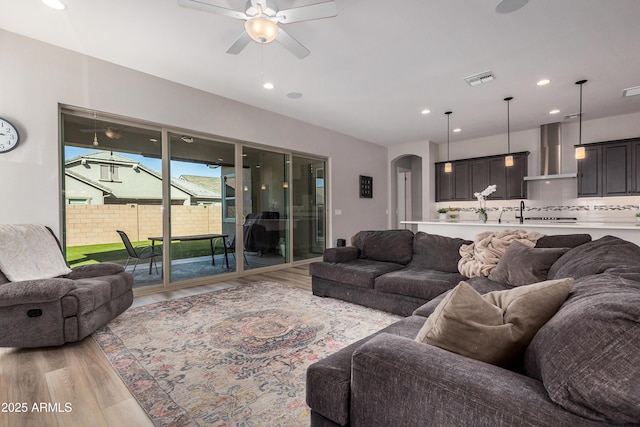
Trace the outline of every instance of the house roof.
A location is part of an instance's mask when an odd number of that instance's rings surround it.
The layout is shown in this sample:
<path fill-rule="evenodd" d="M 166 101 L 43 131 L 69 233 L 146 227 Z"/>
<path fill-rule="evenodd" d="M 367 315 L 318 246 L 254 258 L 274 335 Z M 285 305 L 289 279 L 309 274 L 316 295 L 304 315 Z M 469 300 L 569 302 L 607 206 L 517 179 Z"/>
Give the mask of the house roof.
<path fill-rule="evenodd" d="M 135 166 L 140 170 L 145 172 L 159 180 L 163 179 L 161 173 L 145 166 L 138 161 L 111 151 L 103 151 L 102 150 L 76 156 L 65 161 L 65 173 L 78 179 L 82 176 L 84 182 L 93 186 L 102 185 L 85 177 L 78 173 L 68 169 L 69 167 L 82 162 L 83 159 L 93 162 L 103 164 L 117 164 L 127 166 Z M 179 189 L 193 197 L 200 199 L 221 200 L 221 195 L 220 191 L 216 191 L 186 180 L 177 178 L 171 178 L 171 185 Z M 113 193 L 112 189 L 102 186 L 109 193 Z M 196 180 L 196 176 L 192 176 L 194 180 L 202 182 L 207 181 L 202 179 Z M 202 178 L 208 177 L 198 177 Z"/>
<path fill-rule="evenodd" d="M 511 95 L 511 131 L 533 129 L 544 123 L 563 121 L 563 115 L 578 112 L 578 79 L 589 79 L 584 88 L 584 120 L 640 112 L 640 97 L 622 98 L 623 89 L 640 85 L 640 56 L 636 52 L 640 34 L 640 0 L 534 0 L 509 15 L 495 12 L 499 0 L 411 0 L 400 2 L 370 0 L 365 2 L 336 0 L 338 15 L 332 18 L 282 25 L 286 32 L 312 51 L 308 58 L 298 59 L 276 42 L 264 46 L 252 42 L 237 56 L 225 52 L 243 31 L 243 22 L 229 17 L 178 6 L 177 0 L 87 2 L 67 1 L 67 11 L 56 12 L 35 1 L 4 1 L 0 28 L 130 68 L 383 145 L 429 140 L 441 143 L 447 140 L 446 110 L 452 110 L 451 127 L 460 127 L 463 131 L 451 135 L 451 142 L 506 133 L 506 106 L 502 98 Z M 464 82 L 464 77 L 490 70 L 496 79 L 473 87 Z M 243 10 L 246 0 L 201 0 L 232 9 Z M 319 0 L 273 0 L 282 9 L 301 7 Z M 260 86 L 265 79 L 272 80 L 276 87 L 268 92 Z M 552 80 L 548 86 L 535 85 L 543 77 Z M 553 108 L 561 111 L 556 117 L 548 114 Z M 425 108 L 432 110 L 428 116 L 419 114 Z"/>

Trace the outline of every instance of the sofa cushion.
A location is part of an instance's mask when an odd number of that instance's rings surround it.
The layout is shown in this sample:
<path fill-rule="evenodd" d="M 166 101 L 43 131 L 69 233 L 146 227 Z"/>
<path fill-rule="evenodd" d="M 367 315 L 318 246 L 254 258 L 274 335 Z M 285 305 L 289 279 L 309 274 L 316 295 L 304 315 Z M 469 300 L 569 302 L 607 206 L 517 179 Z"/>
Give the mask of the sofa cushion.
<path fill-rule="evenodd" d="M 368 259 L 385 262 L 392 262 L 407 265 L 411 260 L 413 249 L 413 242 L 414 234 L 409 230 L 383 230 L 379 231 L 365 231 L 357 233 L 354 239 L 354 244 L 361 252 L 361 256 Z"/>
<path fill-rule="evenodd" d="M 573 248 L 589 242 L 593 239 L 590 234 L 568 234 L 566 235 L 546 235 L 537 240 L 535 247 L 538 248 Z"/>
<path fill-rule="evenodd" d="M 379 334 L 387 333 L 413 339 L 425 320 L 418 316 L 411 316 L 394 323 L 383 329 L 344 348 L 309 366 L 307 370 L 306 391 L 306 401 L 310 408 L 324 417 L 340 425 L 347 425 L 349 421 L 350 403 L 351 366 L 352 354 L 363 344 Z"/>
<path fill-rule="evenodd" d="M 573 285 L 573 278 L 554 280 L 481 295 L 466 282 L 462 282 L 451 292 L 447 295 L 428 318 L 416 338 L 417 341 L 433 345 L 469 357 L 497 365 L 508 365 L 517 359 L 522 353 L 540 327 L 552 317 L 564 302 Z"/>
<path fill-rule="evenodd" d="M 471 241 L 458 238 L 454 238 L 421 232 L 415 234 L 413 242 L 413 256 L 409 265 L 410 267 L 421 268 L 446 272 L 458 273 L 458 262 L 461 258 L 459 250 L 462 245 L 467 245 L 473 243 Z"/>
<path fill-rule="evenodd" d="M 356 247 L 352 246 L 342 247 L 328 248 L 324 250 L 323 255 L 323 261 L 328 262 L 348 262 L 357 259 L 360 255 L 360 251 Z"/>
<path fill-rule="evenodd" d="M 593 274 L 600 274 L 608 271 L 623 274 L 629 279 L 640 281 L 640 247 L 631 242 L 612 236 L 605 236 L 601 238 L 574 248 L 559 258 L 549 270 L 548 278 L 572 277 L 576 279 Z"/>
<path fill-rule="evenodd" d="M 640 330 L 640 282 L 628 280 L 612 274 L 605 273 L 576 280 L 574 288 L 564 305 L 554 317 L 540 329 L 525 352 L 524 365 L 526 374 L 543 381 L 550 398 L 557 404 L 574 413 L 593 420 L 615 423 L 637 423 L 640 418 Z"/>
<path fill-rule="evenodd" d="M 509 246 L 497 265 L 491 272 L 488 277 L 493 281 L 502 282 L 514 286 L 522 286 L 547 280 L 548 272 L 550 268 L 556 261 L 561 256 L 569 250 L 569 248 L 530 248 L 517 241 L 513 241 Z"/>
<path fill-rule="evenodd" d="M 380 292 L 404 295 L 429 300 L 455 287 L 458 283 L 466 278 L 458 273 L 452 273 L 419 268 L 405 267 L 403 269 L 382 275 L 375 279 L 375 290 Z"/>
<path fill-rule="evenodd" d="M 373 288 L 375 278 L 383 274 L 392 272 L 403 268 L 403 265 L 394 263 L 383 262 L 366 259 L 356 259 L 356 260 L 344 263 L 315 262 L 310 264 L 309 269 L 310 275 L 341 283 L 348 283 L 355 286 L 367 288 Z"/>

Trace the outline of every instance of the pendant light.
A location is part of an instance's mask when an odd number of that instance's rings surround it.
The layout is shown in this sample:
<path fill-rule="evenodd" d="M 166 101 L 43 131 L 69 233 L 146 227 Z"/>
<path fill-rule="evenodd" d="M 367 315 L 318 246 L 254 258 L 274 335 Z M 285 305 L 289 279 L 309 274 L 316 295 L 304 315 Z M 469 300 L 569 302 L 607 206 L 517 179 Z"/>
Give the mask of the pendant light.
<path fill-rule="evenodd" d="M 451 173 L 452 171 L 452 165 L 450 161 L 450 136 L 449 132 L 450 126 L 449 127 L 450 121 L 450 115 L 453 113 L 450 111 L 444 112 L 447 116 L 447 161 L 444 166 L 444 172 L 447 173 Z"/>
<path fill-rule="evenodd" d="M 587 82 L 587 80 L 580 80 L 574 83 L 580 86 L 580 99 L 579 122 L 579 131 L 578 146 L 575 147 L 575 158 L 578 160 L 584 159 L 586 157 L 586 153 L 585 148 L 582 144 L 582 118 L 583 114 L 582 107 L 582 90 L 583 84 Z"/>
<path fill-rule="evenodd" d="M 93 143 L 92 141 L 93 146 L 98 146 L 99 144 L 97 137 L 97 132 L 96 117 L 96 113 L 94 110 L 94 136 Z"/>
<path fill-rule="evenodd" d="M 515 164 L 514 163 L 513 157 L 510 152 L 510 101 L 514 98 L 512 97 L 507 97 L 503 99 L 505 100 L 503 101 L 507 101 L 507 131 L 508 151 L 507 155 L 508 154 L 505 158 L 505 166 L 507 167 L 511 167 Z"/>

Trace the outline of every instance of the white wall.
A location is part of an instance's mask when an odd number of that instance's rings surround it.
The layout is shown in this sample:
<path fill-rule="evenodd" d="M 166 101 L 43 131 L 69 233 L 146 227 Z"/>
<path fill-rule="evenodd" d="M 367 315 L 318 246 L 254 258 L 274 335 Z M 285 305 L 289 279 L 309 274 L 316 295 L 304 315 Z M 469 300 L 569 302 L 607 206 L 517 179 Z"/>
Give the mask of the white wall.
<path fill-rule="evenodd" d="M 349 238 L 362 228 L 385 229 L 388 222 L 388 171 L 387 148 L 158 78 L 113 64 L 0 30 L 0 49 L 2 53 L 0 115 L 18 125 L 22 141 L 17 149 L 0 156 L 0 223 L 41 223 L 49 226 L 59 233 L 61 229 L 60 164 L 58 104 L 81 107 L 171 126 L 328 157 L 330 166 L 331 244 L 337 238 Z M 359 199 L 359 175 L 372 175 L 374 183 L 374 199 Z M 334 215 L 339 209 L 342 215 Z"/>

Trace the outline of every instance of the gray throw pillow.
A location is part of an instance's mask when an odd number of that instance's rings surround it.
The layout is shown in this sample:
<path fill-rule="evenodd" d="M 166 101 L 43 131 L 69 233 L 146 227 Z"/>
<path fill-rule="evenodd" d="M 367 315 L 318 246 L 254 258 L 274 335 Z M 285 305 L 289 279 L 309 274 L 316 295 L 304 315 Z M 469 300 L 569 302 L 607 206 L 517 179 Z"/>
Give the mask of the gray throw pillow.
<path fill-rule="evenodd" d="M 539 329 L 559 310 L 573 287 L 573 278 L 568 278 L 543 282 L 502 291 L 496 291 L 481 295 L 466 282 L 460 282 L 438 305 L 434 311 L 428 318 L 416 337 L 416 341 L 436 346 L 461 355 L 497 365 L 508 365 L 518 358 L 524 351 Z"/>
<path fill-rule="evenodd" d="M 554 263 L 564 254 L 569 251 L 569 248 L 530 248 L 514 240 L 509 246 L 497 265 L 488 276 L 490 280 L 508 284 L 512 286 L 522 286 L 547 280 L 549 270 Z"/>

